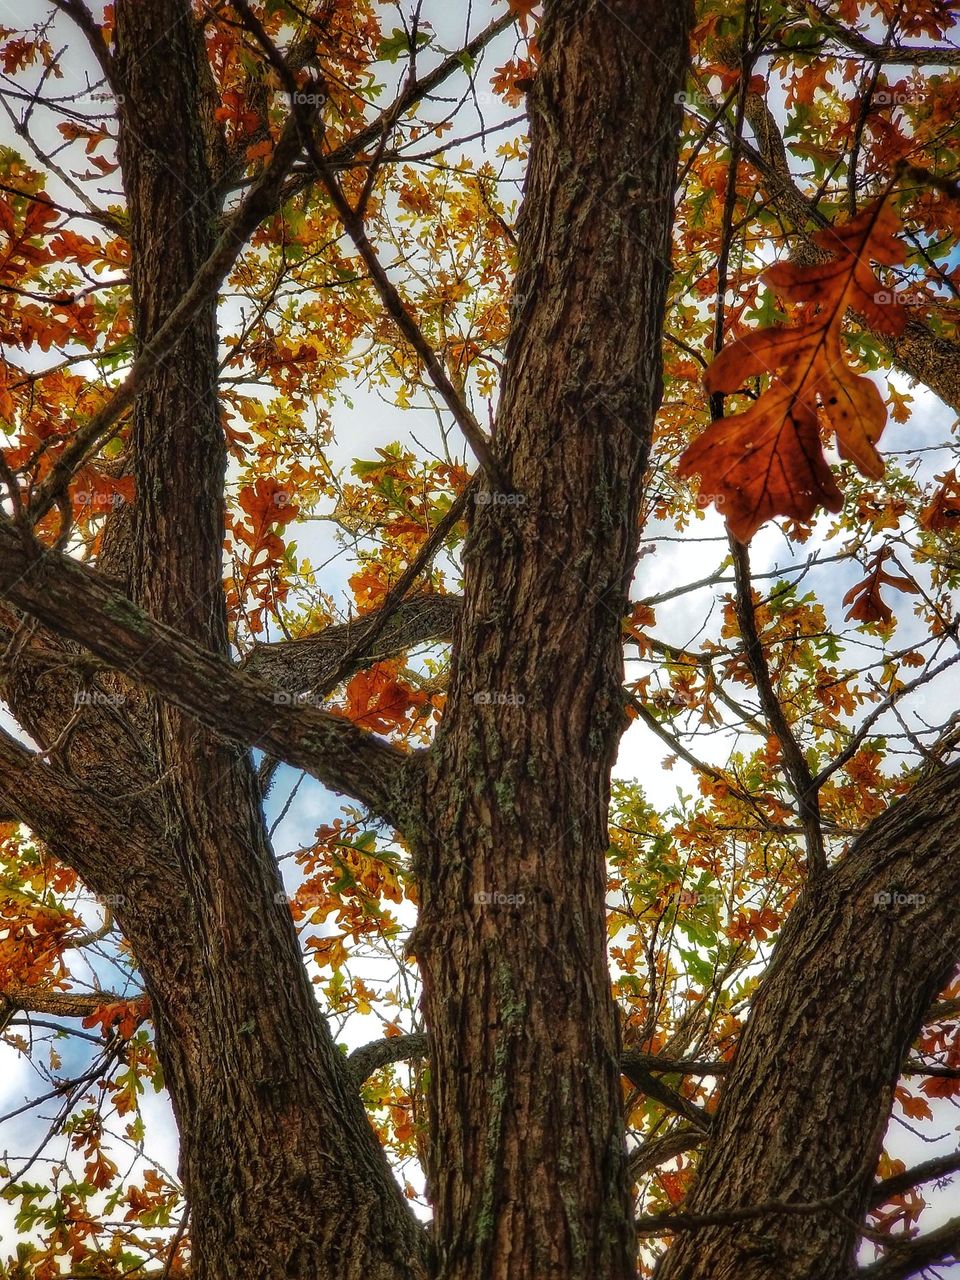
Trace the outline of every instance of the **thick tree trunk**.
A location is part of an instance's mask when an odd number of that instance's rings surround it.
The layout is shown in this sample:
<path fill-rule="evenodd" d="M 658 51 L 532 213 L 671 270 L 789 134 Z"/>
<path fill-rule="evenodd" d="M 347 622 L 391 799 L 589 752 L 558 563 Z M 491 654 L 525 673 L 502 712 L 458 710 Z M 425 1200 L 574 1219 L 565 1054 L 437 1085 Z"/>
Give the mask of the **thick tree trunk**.
<path fill-rule="evenodd" d="M 679 1237 L 656 1274 L 660 1280 L 848 1280 L 854 1271 L 854 1252 L 895 1083 L 905 1054 L 930 1003 L 957 967 L 960 932 L 956 867 L 960 858 L 960 835 L 955 814 L 960 770 L 953 768 L 924 783 L 875 822 L 817 888 L 806 893 L 791 914 L 751 1013 L 686 1210 L 698 1215 L 769 1202 L 810 1204 L 834 1198 L 831 1205 L 802 1215 L 767 1214 L 751 1222 L 704 1228 Z"/>
<path fill-rule="evenodd" d="M 249 754 L 216 737 L 174 706 L 155 700 L 148 730 L 161 778 L 157 793 L 165 837 L 156 859 L 168 871 L 166 899 L 142 892 L 118 911 L 152 996 L 160 1054 L 181 1134 L 181 1172 L 191 1207 L 191 1231 L 197 1280 L 279 1277 L 375 1277 L 391 1280 L 418 1275 L 422 1266 L 422 1234 L 404 1202 L 316 1005 L 268 843 Z M 129 581 L 139 605 L 215 653 L 228 653 L 222 577 L 224 447 L 217 402 L 218 357 L 213 299 L 136 399 L 132 455 L 136 489 Z M 148 342 L 187 289 L 215 244 L 216 203 L 206 157 L 198 97 L 197 42 L 187 0 L 117 4 L 118 71 L 123 89 L 120 154 L 131 224 L 133 293 L 138 346 Z"/>
<path fill-rule="evenodd" d="M 669 270 L 672 194 L 688 28 L 686 6 L 621 0 L 601 5 L 558 1 L 548 6 L 540 37 L 543 59 L 531 97 L 532 134 L 512 335 L 495 444 L 516 493 L 479 495 L 468 544 L 465 601 L 445 719 L 430 759 L 423 830 L 412 833 L 423 880 L 421 917 L 413 945 L 423 971 L 426 1015 L 433 1043 L 430 1182 L 442 1280 L 620 1280 L 636 1271 L 625 1160 L 617 1034 L 605 949 L 605 856 L 609 774 L 623 726 L 621 623 L 636 553 L 640 492 L 660 390 L 660 330 Z"/>

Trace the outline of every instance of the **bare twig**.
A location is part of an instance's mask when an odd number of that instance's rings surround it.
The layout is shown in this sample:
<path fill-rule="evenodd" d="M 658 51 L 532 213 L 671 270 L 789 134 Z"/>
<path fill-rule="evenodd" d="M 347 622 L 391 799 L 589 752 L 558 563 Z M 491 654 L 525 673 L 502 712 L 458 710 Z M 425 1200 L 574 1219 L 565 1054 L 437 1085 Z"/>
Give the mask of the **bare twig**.
<path fill-rule="evenodd" d="M 259 45 L 290 98 L 292 114 L 297 123 L 302 143 L 342 223 L 364 264 L 387 312 L 403 336 L 418 355 L 431 380 L 487 475 L 501 492 L 511 492 L 511 486 L 479 422 L 448 376 L 439 358 L 388 275 L 368 237 L 362 214 L 352 207 L 342 189 L 328 156 L 323 154 L 316 138 L 317 131 L 322 132 L 322 121 L 310 111 L 309 99 L 322 97 L 322 81 L 312 81 L 304 88 L 300 87 L 281 54 L 245 0 L 231 0 L 245 27 Z"/>

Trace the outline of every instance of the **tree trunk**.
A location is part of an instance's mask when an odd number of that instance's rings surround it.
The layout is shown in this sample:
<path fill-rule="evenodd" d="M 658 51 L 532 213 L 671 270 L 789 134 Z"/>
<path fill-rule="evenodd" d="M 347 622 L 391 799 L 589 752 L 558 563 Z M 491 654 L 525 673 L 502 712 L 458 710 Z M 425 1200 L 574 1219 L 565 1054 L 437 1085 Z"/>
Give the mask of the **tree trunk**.
<path fill-rule="evenodd" d="M 578 1 L 548 5 L 539 40 L 543 58 L 531 96 L 532 136 L 511 339 L 494 446 L 516 492 L 479 494 L 467 546 L 465 604 L 455 644 L 450 698 L 428 766 L 424 826 L 412 835 L 423 885 L 421 914 L 413 946 L 423 971 L 425 1011 L 433 1049 L 429 1188 L 435 1211 L 439 1275 L 446 1280 L 618 1280 L 635 1274 L 635 1250 L 625 1158 L 617 1031 L 606 958 L 605 897 L 609 773 L 623 726 L 621 625 L 636 555 L 640 493 L 661 386 L 660 336 L 669 265 L 673 181 L 688 32 L 687 6 L 644 2 L 593 4 Z"/>
<path fill-rule="evenodd" d="M 680 1236 L 656 1273 L 660 1280 L 849 1280 L 855 1269 L 854 1253 L 896 1081 L 907 1050 L 929 1005 L 956 969 L 960 944 L 956 871 L 960 850 L 960 832 L 955 819 L 959 770 L 954 768 L 924 782 L 872 824 L 850 852 L 817 887 L 807 891 L 791 914 L 752 1009 L 685 1212 L 704 1214 L 771 1202 L 807 1205 L 832 1198 L 834 1202 L 814 1212 L 792 1215 L 769 1213 L 747 1223 L 707 1227 Z"/>
<path fill-rule="evenodd" d="M 182 1175 L 190 1204 L 194 1271 L 199 1280 L 274 1277 L 374 1277 L 391 1280 L 422 1274 L 422 1232 L 410 1214 L 317 1007 L 269 845 L 249 753 L 226 742 L 168 703 L 152 699 L 147 732 L 161 772 L 156 794 L 165 837 L 156 859 L 164 874 L 160 892 L 143 889 L 117 911 L 152 996 L 159 1053 L 179 1124 Z M 224 447 L 217 400 L 218 356 L 214 299 L 140 393 L 134 409 L 133 458 L 136 491 L 129 577 L 137 604 L 215 653 L 228 654 L 222 575 Z M 131 225 L 133 297 L 138 348 L 148 342 L 188 288 L 214 245 L 217 207 L 206 157 L 198 93 L 198 43 L 187 0 L 117 4 L 118 71 L 122 87 L 120 155 Z"/>

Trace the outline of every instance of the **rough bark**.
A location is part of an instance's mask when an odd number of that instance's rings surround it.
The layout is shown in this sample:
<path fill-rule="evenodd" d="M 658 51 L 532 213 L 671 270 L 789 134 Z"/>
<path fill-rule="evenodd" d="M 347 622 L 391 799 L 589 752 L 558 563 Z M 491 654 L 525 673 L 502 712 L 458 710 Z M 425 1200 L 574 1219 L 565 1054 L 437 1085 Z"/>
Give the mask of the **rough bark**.
<path fill-rule="evenodd" d="M 425 1013 L 433 1045 L 429 1188 L 434 1207 L 439 1274 L 446 1280 L 495 1280 L 633 1276 L 635 1264 L 622 1120 L 617 1032 L 606 961 L 604 897 L 608 777 L 624 722 L 620 625 L 635 559 L 641 486 L 660 389 L 660 327 L 666 289 L 678 118 L 674 99 L 685 70 L 688 14 L 685 4 L 558 2 L 548 7 L 540 36 L 543 59 L 530 100 L 532 126 L 514 314 L 494 447 L 516 493 L 480 495 L 466 549 L 466 585 L 446 714 L 428 763 L 424 826 L 412 836 L 424 888 L 414 948 L 423 972 Z"/>
<path fill-rule="evenodd" d="M 219 1277 L 415 1276 L 423 1263 L 419 1229 L 409 1214 L 317 1008 L 268 844 L 249 754 L 200 727 L 174 704 L 152 702 L 149 732 L 160 772 L 156 790 L 164 832 L 158 858 L 180 888 L 143 886 L 118 906 L 117 916 L 137 955 L 153 1004 L 157 1042 L 180 1131 L 182 1176 L 190 1202 L 196 1276 L 201 1280 Z M 129 578 L 137 604 L 226 662 L 227 642 L 222 576 L 224 442 L 219 424 L 215 311 L 212 298 L 185 326 L 180 341 L 140 387 L 134 410 L 132 451 L 136 490 Z M 164 0 L 148 6 L 125 0 L 117 5 L 117 71 L 122 90 L 120 160 L 129 208 L 133 259 L 132 284 L 138 348 L 148 345 L 189 288 L 216 245 L 216 199 L 207 163 L 199 101 L 196 37 L 187 0 Z"/>
<path fill-rule="evenodd" d="M 347 623 L 328 626 L 318 633 L 293 640 L 255 644 L 242 669 L 270 682 L 278 688 L 296 694 L 324 688 L 347 654 L 356 653 L 356 661 L 342 676 L 347 679 L 355 671 L 429 641 L 449 640 L 461 605 L 460 597 L 425 594 L 402 602 L 381 626 L 378 613 L 370 613 Z"/>
<path fill-rule="evenodd" d="M 876 1157 L 904 1056 L 932 1000 L 956 969 L 960 934 L 956 870 L 960 841 L 955 815 L 960 768 L 952 767 L 926 780 L 872 824 L 849 853 L 792 911 L 751 1011 L 685 1210 L 698 1215 L 775 1201 L 808 1204 L 834 1197 L 836 1203 L 808 1215 L 765 1215 L 752 1223 L 705 1227 L 678 1239 L 657 1271 L 660 1280 L 847 1280 L 854 1274 L 858 1228 L 869 1200 Z"/>

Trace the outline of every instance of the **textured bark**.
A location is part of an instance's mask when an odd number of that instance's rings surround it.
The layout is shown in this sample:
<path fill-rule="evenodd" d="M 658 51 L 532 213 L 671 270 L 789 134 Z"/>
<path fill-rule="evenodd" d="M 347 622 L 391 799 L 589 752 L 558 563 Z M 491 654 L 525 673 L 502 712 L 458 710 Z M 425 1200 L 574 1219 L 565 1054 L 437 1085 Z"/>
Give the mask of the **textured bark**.
<path fill-rule="evenodd" d="M 687 7 L 648 2 L 595 5 L 579 0 L 549 5 L 540 37 L 543 59 L 531 97 L 532 145 L 522 219 L 514 320 L 494 447 L 516 494 L 480 494 L 466 550 L 466 585 L 445 719 L 429 758 L 423 830 L 412 833 L 423 883 L 421 914 L 413 946 L 423 971 L 425 1012 L 433 1045 L 429 1187 L 434 1206 L 438 1274 L 449 1280 L 620 1279 L 634 1274 L 635 1258 L 625 1159 L 616 1025 L 606 962 L 604 896 L 608 779 L 623 724 L 621 621 L 635 559 L 639 502 L 653 418 L 660 396 L 660 329 L 667 279 L 680 88 L 686 63 Z"/>
<path fill-rule="evenodd" d="M 908 1048 L 932 1000 L 956 969 L 960 934 L 956 870 L 960 841 L 955 815 L 960 770 L 955 767 L 929 779 L 874 822 L 844 859 L 792 911 L 756 998 L 685 1210 L 698 1215 L 771 1202 L 809 1204 L 835 1197 L 833 1205 L 804 1215 L 768 1214 L 750 1223 L 707 1227 L 679 1238 L 656 1273 L 660 1280 L 847 1280 L 854 1272 L 857 1229 L 867 1205 L 893 1089 Z"/>
<path fill-rule="evenodd" d="M 401 1197 L 315 1003 L 267 839 L 249 754 L 200 727 L 175 704 L 152 702 L 149 731 L 160 775 L 156 790 L 164 834 L 161 856 L 180 888 L 161 897 L 145 888 L 118 907 L 118 918 L 137 955 L 153 1003 L 157 1042 L 180 1131 L 182 1175 L 190 1203 L 196 1277 L 411 1277 L 421 1266 L 420 1233 Z M 132 457 L 136 488 L 129 579 L 136 604 L 226 662 L 227 640 L 222 575 L 224 442 L 219 424 L 215 311 L 213 299 L 186 325 L 180 342 L 140 389 L 134 408 Z M 117 5 L 118 75 L 122 88 L 120 159 L 131 219 L 132 283 L 138 348 L 150 343 L 214 250 L 217 207 L 207 159 L 198 84 L 197 40 L 186 0 L 166 0 L 147 6 L 126 0 Z"/>
<path fill-rule="evenodd" d="M 294 640 L 255 645 L 244 665 L 244 670 L 292 693 L 304 693 L 325 687 L 345 656 L 356 651 L 356 661 L 342 677 L 347 678 L 356 671 L 428 641 L 449 640 L 461 603 L 458 596 L 428 595 L 415 597 L 400 604 L 391 614 L 379 634 L 372 636 L 379 620 L 375 612 L 342 624 L 331 625 L 312 635 Z"/>

